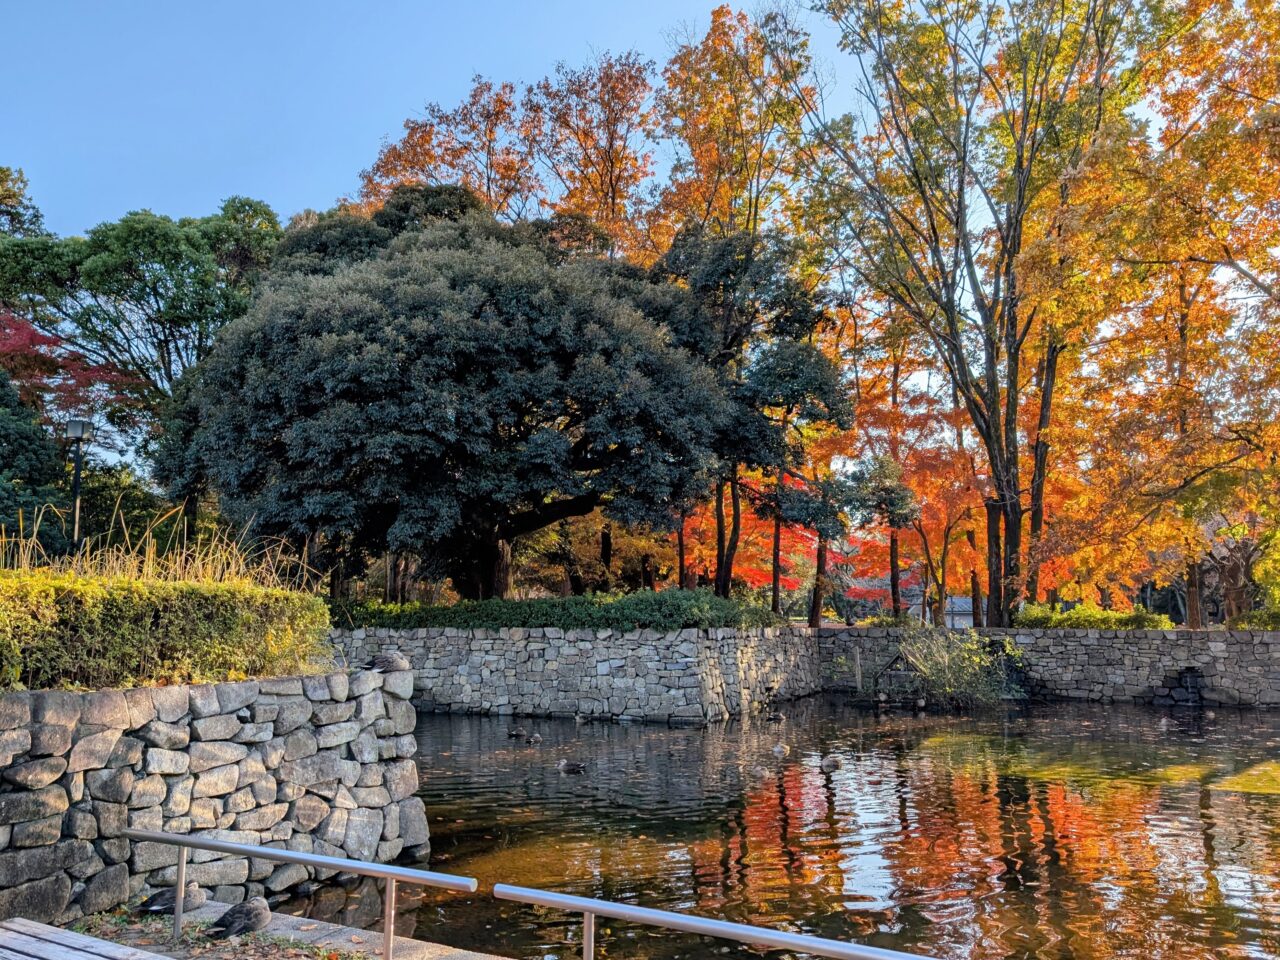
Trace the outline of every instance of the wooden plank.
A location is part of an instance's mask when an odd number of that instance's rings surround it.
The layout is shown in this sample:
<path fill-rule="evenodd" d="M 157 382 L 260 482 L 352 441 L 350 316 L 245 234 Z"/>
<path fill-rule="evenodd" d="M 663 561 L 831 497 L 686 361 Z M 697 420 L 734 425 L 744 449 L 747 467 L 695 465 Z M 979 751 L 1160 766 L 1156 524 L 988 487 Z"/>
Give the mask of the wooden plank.
<path fill-rule="evenodd" d="M 79 957 L 106 960 L 166 960 L 156 954 L 100 940 L 68 930 L 44 925 L 20 918 L 0 922 L 0 944 L 12 949 L 29 950 L 34 942 L 79 952 L 72 954 Z"/>
<path fill-rule="evenodd" d="M 77 949 L 54 944 L 44 940 L 33 938 L 7 930 L 0 932 L 0 947 L 21 960 L 77 960 L 98 960 L 98 959 Z"/>

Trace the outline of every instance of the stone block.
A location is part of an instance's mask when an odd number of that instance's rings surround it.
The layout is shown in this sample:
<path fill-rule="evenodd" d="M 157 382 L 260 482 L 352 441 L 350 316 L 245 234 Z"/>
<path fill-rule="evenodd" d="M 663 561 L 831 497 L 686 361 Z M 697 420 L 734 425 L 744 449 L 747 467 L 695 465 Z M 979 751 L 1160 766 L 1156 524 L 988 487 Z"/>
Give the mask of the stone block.
<path fill-rule="evenodd" d="M 311 721 L 316 727 L 348 721 L 353 717 L 357 706 L 356 701 L 349 700 L 344 702 L 322 703 L 314 705 L 311 715 Z"/>
<path fill-rule="evenodd" d="M 68 809 L 69 803 L 66 791 L 61 786 L 51 785 L 37 790 L 0 794 L 0 825 L 10 824 L 62 814 Z"/>
<path fill-rule="evenodd" d="M 26 790 L 39 789 L 54 783 L 66 771 L 67 761 L 60 757 L 50 757 L 9 766 L 2 772 L 3 779 Z"/>
<path fill-rule="evenodd" d="M 144 763 L 144 769 L 148 774 L 173 775 L 182 775 L 188 773 L 190 768 L 190 757 L 185 750 L 152 749 L 146 752 Z"/>
<path fill-rule="evenodd" d="M 122 729 L 95 730 L 97 728 L 85 728 L 85 732 L 75 743 L 71 750 L 68 760 L 68 772 L 75 772 L 104 767 L 122 734 Z M 96 732 L 86 732 L 93 729 Z"/>
<path fill-rule="evenodd" d="M 231 714 L 252 703 L 258 698 L 260 691 L 260 684 L 255 680 L 233 683 L 220 683 L 215 688 L 220 713 Z"/>
<path fill-rule="evenodd" d="M 414 690 L 414 675 L 411 670 L 390 672 L 384 675 L 382 689 L 388 697 L 393 697 L 403 701 L 411 698 Z"/>
<path fill-rule="evenodd" d="M 197 774 L 192 793 L 193 798 L 199 798 L 223 796 L 232 792 L 236 789 L 239 783 L 239 772 L 235 764 L 229 764 L 223 766 L 205 770 Z"/>
<path fill-rule="evenodd" d="M 209 741 L 230 740 L 238 734 L 242 727 L 241 721 L 233 714 L 224 713 L 196 719 L 191 722 L 191 736 L 198 741 Z"/>
<path fill-rule="evenodd" d="M 310 730 L 300 729 L 285 737 L 283 743 L 283 761 L 296 761 L 313 755 L 318 752 L 318 746 L 317 737 Z"/>
<path fill-rule="evenodd" d="M 128 809 L 123 803 L 113 803 L 101 801 L 93 801 L 91 806 L 94 816 L 97 821 L 99 834 L 103 838 L 109 839 L 119 836 L 127 826 Z"/>
<path fill-rule="evenodd" d="M 303 692 L 302 680 L 293 676 L 288 678 L 272 678 L 259 681 L 259 691 L 261 695 L 284 696 L 301 696 Z"/>
<path fill-rule="evenodd" d="M 104 869 L 89 881 L 79 898 L 79 904 L 86 915 L 108 910 L 126 902 L 129 898 L 129 867 L 122 863 Z"/>
<path fill-rule="evenodd" d="M 273 738 L 273 725 L 269 722 L 263 723 L 248 723 L 243 725 L 240 730 L 234 737 L 235 742 L 245 744 L 264 743 Z"/>
<path fill-rule="evenodd" d="M 124 803 L 129 799 L 134 783 L 134 774 L 129 768 L 115 768 L 117 769 L 94 770 L 86 772 L 84 780 L 86 789 L 90 798 L 115 803 Z"/>
<path fill-rule="evenodd" d="M 67 837 L 80 839 L 93 840 L 98 837 L 98 823 L 90 811 L 74 808 L 67 811 L 64 817 L 62 831 Z"/>
<path fill-rule="evenodd" d="M 248 747 L 241 744 L 222 742 L 192 742 L 188 748 L 189 768 L 192 773 L 197 773 L 214 768 L 236 763 L 245 758 L 249 752 Z"/>
<path fill-rule="evenodd" d="M 93 847 L 87 840 L 69 839 L 54 844 L 0 853 L 0 889 L 17 886 L 32 880 L 50 876 L 94 855 Z"/>
<path fill-rule="evenodd" d="M 157 714 L 151 690 L 144 688 L 135 688 L 124 691 L 124 695 L 129 717 L 126 729 L 137 730 L 156 718 Z"/>
<path fill-rule="evenodd" d="M 128 807 L 134 809 L 158 806 L 163 802 L 168 792 L 168 786 L 163 776 L 156 774 L 151 774 L 135 782 L 128 800 Z"/>
<path fill-rule="evenodd" d="M 187 871 L 187 880 L 206 887 L 225 885 L 243 884 L 248 880 L 249 860 L 244 858 L 236 858 L 189 864 Z M 169 866 L 156 871 L 147 880 L 154 885 L 173 885 L 176 880 L 176 866 Z"/>
<path fill-rule="evenodd" d="M 65 873 L 58 872 L 51 876 L 5 889 L 0 889 L 0 917 L 18 917 L 44 923 L 51 923 L 61 916 L 70 901 L 72 883 Z"/>
<path fill-rule="evenodd" d="M 157 718 L 164 723 L 173 724 L 181 720 L 189 711 L 189 692 L 191 688 L 179 685 L 175 686 L 152 688 L 150 692 L 156 712 Z"/>
<path fill-rule="evenodd" d="M 384 768 L 384 784 L 389 794 L 389 800 L 397 802 L 413 795 L 418 790 L 419 780 L 416 764 L 409 760 L 399 760 L 387 764 Z"/>
<path fill-rule="evenodd" d="M 144 745 L 140 740 L 130 736 L 121 736 L 107 760 L 106 765 L 111 768 L 130 767 L 138 766 L 142 761 Z"/>
<path fill-rule="evenodd" d="M 351 742 L 360 734 L 361 726 L 358 722 L 350 721 L 345 723 L 338 723 L 318 728 L 315 737 L 318 747 L 322 749 L 335 747 Z"/>
<path fill-rule="evenodd" d="M 31 701 L 31 695 L 26 692 L 14 692 L 0 695 L 0 732 L 28 726 L 32 722 Z"/>
<path fill-rule="evenodd" d="M 127 702 L 123 692 L 116 690 L 104 690 L 81 694 L 81 707 L 79 719 L 80 723 L 123 729 L 130 727 L 131 720 Z"/>
<path fill-rule="evenodd" d="M 74 727 L 69 725 L 42 723 L 35 723 L 27 730 L 17 730 L 4 734 L 0 734 L 0 754 L 7 752 L 9 736 L 20 734 L 25 738 L 28 746 L 21 749 L 28 750 L 32 757 L 45 756 L 63 756 L 71 749 Z"/>
<path fill-rule="evenodd" d="M 417 846 L 429 842 L 430 837 L 429 826 L 424 805 L 421 799 L 416 797 L 411 797 L 401 801 L 398 805 L 399 811 L 399 817 L 400 837 L 406 846 Z"/>
<path fill-rule="evenodd" d="M 370 671 L 357 671 L 349 676 L 349 697 L 354 699 L 366 695 L 370 692 L 381 687 L 383 680 L 383 675 Z"/>
<path fill-rule="evenodd" d="M 311 795 L 305 795 L 295 800 L 290 811 L 289 818 L 299 831 L 309 832 L 316 828 L 329 813 L 329 805 L 321 798 Z"/>
<path fill-rule="evenodd" d="M 40 691 L 31 695 L 31 711 L 32 719 L 35 723 L 74 727 L 80 721 L 82 701 L 80 695 L 65 691 Z"/>
<path fill-rule="evenodd" d="M 349 812 L 343 848 L 351 858 L 362 860 L 371 860 L 377 852 L 377 846 L 380 841 L 383 825 L 383 816 L 380 810 L 358 809 Z"/>
<path fill-rule="evenodd" d="M 276 736 L 283 736 L 302 727 L 311 718 L 313 706 L 309 700 L 298 698 L 300 699 L 286 701 L 281 703 L 279 713 L 273 725 Z"/>
<path fill-rule="evenodd" d="M 329 695 L 332 700 L 341 702 L 348 699 L 350 686 L 348 674 L 336 672 L 328 675 L 326 679 L 329 689 Z"/>
<path fill-rule="evenodd" d="M 265 830 L 269 829 L 281 821 L 288 811 L 288 803 L 276 803 L 242 813 L 236 818 L 235 828 L 239 830 Z"/>
<path fill-rule="evenodd" d="M 188 746 L 191 736 L 191 730 L 188 725 L 171 723 L 157 719 L 149 722 L 135 733 L 138 739 L 153 747 L 168 750 L 182 750 Z"/>
<path fill-rule="evenodd" d="M 55 843 L 61 838 L 64 816 L 60 813 L 36 820 L 13 824 L 10 845 L 15 848 L 40 847 Z"/>

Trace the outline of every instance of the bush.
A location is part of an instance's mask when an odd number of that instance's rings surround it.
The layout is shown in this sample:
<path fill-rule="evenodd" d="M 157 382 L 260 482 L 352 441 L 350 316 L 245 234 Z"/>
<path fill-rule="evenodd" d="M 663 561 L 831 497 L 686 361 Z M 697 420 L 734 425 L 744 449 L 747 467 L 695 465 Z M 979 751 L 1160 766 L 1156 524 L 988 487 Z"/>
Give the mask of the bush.
<path fill-rule="evenodd" d="M 900 652 L 904 660 L 918 674 L 926 699 L 934 704 L 960 708 L 992 706 L 1006 699 L 1022 699 L 1025 695 L 1015 678 L 1021 664 L 1021 652 L 1008 638 L 983 638 L 972 630 L 949 630 L 917 623 L 902 627 Z"/>
<path fill-rule="evenodd" d="M 607 594 L 549 599 L 465 601 L 447 606 L 371 602 L 334 605 L 333 620 L 337 626 L 407 629 L 427 627 L 484 628 L 539 627 L 613 629 L 617 630 L 650 629 L 665 631 L 690 628 L 771 626 L 783 622 L 766 608 L 737 600 L 718 597 L 709 591 L 666 590 L 661 592 L 645 591 L 629 594 Z"/>
<path fill-rule="evenodd" d="M 203 682 L 307 672 L 329 657 L 326 642 L 328 613 L 323 600 L 307 594 L 243 582 L 193 582 L 86 577 L 69 572 L 46 570 L 0 571 L 0 688 L 121 687 L 166 682 Z"/>
<path fill-rule="evenodd" d="M 1014 625 L 1019 627 L 1038 628 L 1132 630 L 1166 630 L 1175 628 L 1172 622 L 1166 615 L 1149 612 L 1140 605 L 1135 606 L 1131 612 L 1106 610 L 1091 604 L 1083 604 L 1068 610 L 1056 611 L 1047 605 L 1028 603 L 1015 615 Z"/>
<path fill-rule="evenodd" d="M 1231 629 L 1276 631 L 1280 629 L 1280 608 L 1261 608 L 1232 619 L 1227 626 Z"/>

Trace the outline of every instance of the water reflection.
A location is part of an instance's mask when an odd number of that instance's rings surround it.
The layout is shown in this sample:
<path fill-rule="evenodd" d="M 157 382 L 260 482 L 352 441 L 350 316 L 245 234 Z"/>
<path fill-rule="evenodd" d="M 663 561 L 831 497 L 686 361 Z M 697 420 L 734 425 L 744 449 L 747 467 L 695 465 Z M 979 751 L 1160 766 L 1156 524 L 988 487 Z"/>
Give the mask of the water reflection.
<path fill-rule="evenodd" d="M 833 698 L 789 704 L 786 724 L 734 723 L 702 730 L 535 721 L 522 724 L 544 738 L 537 747 L 507 738 L 507 722 L 485 718 L 423 716 L 419 729 L 421 776 L 433 834 L 432 868 L 477 876 L 483 885 L 508 882 L 681 910 L 950 958 L 1272 957 L 1280 950 L 1280 718 L 1255 712 L 1175 715 L 1137 708 L 1057 706 L 986 720 L 907 716 L 873 717 Z M 491 900 L 405 892 L 404 933 L 515 957 L 577 957 L 574 924 L 558 914 Z M 615 958 L 721 955 L 723 945 L 619 924 L 605 926 L 602 955 Z M 376 889 L 357 886 L 293 904 L 317 916 L 368 911 L 367 925 L 377 917 Z M 554 769 L 560 757 L 586 762 L 587 775 L 566 777 Z M 844 768 L 824 774 L 820 760 L 835 755 Z M 792 748 L 785 760 L 771 753 L 778 741 Z"/>

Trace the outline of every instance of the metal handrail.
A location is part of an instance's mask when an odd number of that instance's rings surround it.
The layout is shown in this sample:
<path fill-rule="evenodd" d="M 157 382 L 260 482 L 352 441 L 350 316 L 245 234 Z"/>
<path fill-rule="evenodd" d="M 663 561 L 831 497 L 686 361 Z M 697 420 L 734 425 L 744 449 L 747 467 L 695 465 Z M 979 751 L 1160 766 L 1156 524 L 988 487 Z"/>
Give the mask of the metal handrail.
<path fill-rule="evenodd" d="M 920 955 L 838 941 L 670 911 L 641 907 L 505 884 L 496 884 L 493 889 L 494 897 L 583 914 L 583 960 L 594 960 L 595 944 L 595 918 L 599 916 L 711 937 L 788 950 L 839 960 L 928 960 Z"/>
<path fill-rule="evenodd" d="M 174 938 L 180 937 L 189 850 L 196 849 L 297 864 L 385 879 L 383 922 L 383 960 L 393 960 L 396 885 L 402 882 L 473 894 L 479 887 L 476 879 L 385 864 L 237 843 L 199 836 L 179 835 L 128 828 L 123 831 L 123 836 L 134 841 L 170 844 L 179 847 L 174 915 Z"/>

